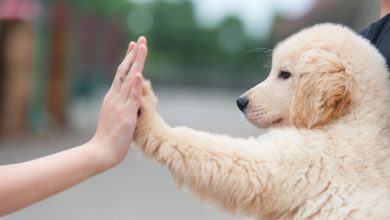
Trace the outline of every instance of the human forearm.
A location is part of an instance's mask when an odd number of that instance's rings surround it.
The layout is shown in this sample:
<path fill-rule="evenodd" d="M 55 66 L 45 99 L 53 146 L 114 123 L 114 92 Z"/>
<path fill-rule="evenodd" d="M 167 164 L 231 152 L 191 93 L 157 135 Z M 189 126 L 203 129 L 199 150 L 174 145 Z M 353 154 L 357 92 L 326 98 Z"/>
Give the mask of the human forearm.
<path fill-rule="evenodd" d="M 15 164 L 0 166 L 0 175 L 3 179 L 0 182 L 0 215 L 2 216 L 13 212 L 28 206 L 71 187 L 94 175 L 107 169 L 108 168 L 102 160 L 98 153 L 93 151 L 93 147 L 88 143 L 68 150 L 44 157 L 26 162 Z"/>

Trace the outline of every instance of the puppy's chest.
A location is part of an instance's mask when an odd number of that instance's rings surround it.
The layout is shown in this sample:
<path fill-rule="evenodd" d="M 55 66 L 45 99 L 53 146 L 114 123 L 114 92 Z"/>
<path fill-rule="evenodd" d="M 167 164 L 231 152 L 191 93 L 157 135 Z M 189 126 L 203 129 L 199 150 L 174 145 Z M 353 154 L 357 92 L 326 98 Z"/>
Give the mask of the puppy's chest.
<path fill-rule="evenodd" d="M 375 178 L 375 173 L 381 173 L 382 178 L 386 178 L 390 181 L 389 176 L 390 178 L 390 133 L 389 135 L 388 140 L 370 140 L 362 141 L 353 145 L 349 147 L 340 146 L 341 148 L 334 153 L 329 156 L 330 164 L 332 168 L 334 174 L 344 178 L 345 181 L 354 183 L 360 180 L 366 181 L 370 181 L 370 178 Z"/>

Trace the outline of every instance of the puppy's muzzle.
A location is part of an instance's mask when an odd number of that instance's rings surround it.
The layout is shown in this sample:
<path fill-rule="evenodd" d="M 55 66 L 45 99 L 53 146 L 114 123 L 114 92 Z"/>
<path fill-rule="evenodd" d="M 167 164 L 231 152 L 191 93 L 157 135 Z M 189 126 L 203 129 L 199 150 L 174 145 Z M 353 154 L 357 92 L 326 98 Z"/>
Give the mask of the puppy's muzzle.
<path fill-rule="evenodd" d="M 243 112 L 245 111 L 248 105 L 249 101 L 247 97 L 245 96 L 240 96 L 236 101 L 238 108 Z"/>

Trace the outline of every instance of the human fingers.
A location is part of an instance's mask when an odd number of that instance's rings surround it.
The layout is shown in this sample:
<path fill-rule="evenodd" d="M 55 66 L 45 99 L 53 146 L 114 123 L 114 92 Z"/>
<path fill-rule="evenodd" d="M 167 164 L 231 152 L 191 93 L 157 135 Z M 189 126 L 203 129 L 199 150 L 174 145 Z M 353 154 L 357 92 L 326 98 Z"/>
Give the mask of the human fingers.
<path fill-rule="evenodd" d="M 128 97 L 132 97 L 134 98 L 134 89 L 139 90 L 142 96 L 142 87 L 143 77 L 141 73 L 139 72 L 136 73 L 131 76 L 127 77 L 125 82 L 123 84 L 120 93 L 120 100 L 125 101 L 132 101 L 132 99 Z M 141 85 L 138 84 L 141 82 Z M 136 86 L 135 88 L 133 87 Z"/>
<path fill-rule="evenodd" d="M 128 46 L 128 51 L 127 49 L 126 55 L 134 48 L 136 44 L 135 45 L 133 41 L 131 41 Z"/>
<path fill-rule="evenodd" d="M 134 83 L 133 84 L 131 88 L 130 93 L 127 100 L 128 103 L 137 108 L 131 108 L 136 111 L 137 111 L 140 105 L 142 98 L 142 93 L 143 77 L 141 73 L 138 72 L 134 75 L 132 83 Z"/>
<path fill-rule="evenodd" d="M 129 48 L 127 54 L 135 47 L 137 46 L 137 47 L 142 44 L 145 45 L 147 44 L 147 40 L 146 37 L 142 36 L 140 36 L 137 41 L 137 43 L 132 42 L 129 44 Z M 128 59 L 132 59 L 130 61 L 130 68 L 127 70 L 126 75 L 127 75 L 130 70 L 131 66 L 131 62 L 133 62 L 136 55 L 133 55 L 135 56 L 133 56 Z M 128 62 L 129 61 L 125 59 L 124 62 Z M 127 67 L 129 66 L 127 65 L 123 65 Z M 138 51 L 136 51 L 136 54 L 137 54 Z"/>
<path fill-rule="evenodd" d="M 138 45 L 143 44 L 147 45 L 147 41 L 146 37 L 142 36 L 140 36 L 137 41 L 137 43 Z"/>
<path fill-rule="evenodd" d="M 146 57 L 147 49 L 146 50 L 146 54 L 144 48 L 141 49 L 141 52 L 139 51 L 140 45 L 146 45 L 147 44 L 147 40 L 144 36 L 140 36 L 138 39 L 136 44 L 135 44 L 132 42 L 134 44 L 133 47 L 137 47 L 136 55 L 133 56 L 131 61 L 134 62 L 135 67 L 133 71 L 130 72 L 133 73 L 137 71 L 137 70 L 142 71 Z M 121 78 L 120 80 L 122 84 L 125 79 L 126 78 Z M 129 74 L 130 69 L 126 71 L 126 76 L 129 75 L 128 72 Z M 130 68 L 133 69 L 131 64 L 130 63 Z M 130 77 L 132 77 L 133 74 L 130 74 Z M 135 61 L 133 60 L 136 59 Z M 143 47 L 145 46 L 141 46 Z M 126 64 L 125 66 L 127 66 Z"/>
<path fill-rule="evenodd" d="M 137 54 L 134 61 L 133 65 L 131 67 L 130 71 L 130 75 L 131 75 L 138 72 L 143 72 L 144 66 L 146 59 L 148 51 L 147 46 L 147 45 L 142 43 L 138 45 L 137 44 L 138 51 L 137 49 Z"/>
<path fill-rule="evenodd" d="M 125 80 L 126 76 L 130 69 L 135 57 L 137 53 L 137 45 L 135 42 L 131 42 L 129 45 L 129 52 L 126 56 L 122 62 L 118 67 L 117 72 L 115 76 L 112 84 L 111 89 L 113 92 L 117 92 L 120 90 L 121 86 L 121 85 Z"/>

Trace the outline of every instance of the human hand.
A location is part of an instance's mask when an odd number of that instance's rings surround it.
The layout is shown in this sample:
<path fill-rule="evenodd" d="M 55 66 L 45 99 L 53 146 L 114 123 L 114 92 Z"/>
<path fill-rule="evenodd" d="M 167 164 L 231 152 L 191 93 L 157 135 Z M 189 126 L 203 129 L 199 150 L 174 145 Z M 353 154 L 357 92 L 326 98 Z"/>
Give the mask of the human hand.
<path fill-rule="evenodd" d="M 137 121 L 137 113 L 139 109 L 142 97 L 142 90 L 143 78 L 141 73 L 143 69 L 147 53 L 146 39 L 142 36 L 137 43 L 133 42 L 130 43 L 126 56 L 118 68 L 116 75 L 111 87 L 104 98 L 95 135 L 88 143 L 59 152 L 51 155 L 20 163 L 0 166 L 0 176 L 5 176 L 6 181 L 0 181 L 0 217 L 40 201 L 50 196 L 63 191 L 85 180 L 90 177 L 110 168 L 118 164 L 122 161 L 126 154 L 132 141 L 134 129 Z"/>
<path fill-rule="evenodd" d="M 118 164 L 123 160 L 127 153 L 133 137 L 133 133 L 137 122 L 137 113 L 139 109 L 142 97 L 142 88 L 143 80 L 142 73 L 147 54 L 146 37 L 140 37 L 137 42 L 130 42 L 126 57 L 119 66 L 111 87 L 105 97 L 102 105 L 96 132 L 93 137 L 87 145 L 92 149 L 101 166 L 98 170 L 98 172 L 112 167 Z"/>

